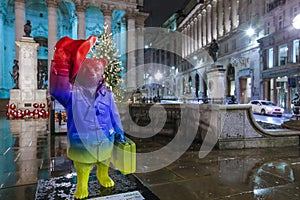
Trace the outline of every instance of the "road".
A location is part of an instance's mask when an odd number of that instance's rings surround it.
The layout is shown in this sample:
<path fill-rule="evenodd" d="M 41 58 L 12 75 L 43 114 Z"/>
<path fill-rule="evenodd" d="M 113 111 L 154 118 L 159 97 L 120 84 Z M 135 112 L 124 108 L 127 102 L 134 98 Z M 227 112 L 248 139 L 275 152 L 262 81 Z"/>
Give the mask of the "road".
<path fill-rule="evenodd" d="M 272 116 L 265 116 L 257 114 L 253 114 L 255 119 L 257 120 L 255 121 L 260 121 L 273 124 L 280 125 L 285 121 L 289 120 L 291 116 L 289 115 L 283 115 L 282 117 Z"/>

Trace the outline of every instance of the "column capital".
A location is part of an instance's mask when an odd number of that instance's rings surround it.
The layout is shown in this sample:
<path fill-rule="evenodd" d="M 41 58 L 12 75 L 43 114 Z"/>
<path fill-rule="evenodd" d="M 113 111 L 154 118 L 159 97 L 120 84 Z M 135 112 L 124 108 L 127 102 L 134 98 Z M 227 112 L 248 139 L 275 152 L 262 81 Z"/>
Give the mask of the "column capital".
<path fill-rule="evenodd" d="M 213 7 L 217 6 L 217 0 L 212 0 L 211 3 L 211 4 Z"/>
<path fill-rule="evenodd" d="M 15 0 L 15 4 L 16 2 L 19 3 L 25 3 L 25 0 Z"/>
<path fill-rule="evenodd" d="M 81 12 L 85 12 L 87 8 L 88 3 L 84 1 L 76 1 L 75 3 L 76 11 Z"/>
<path fill-rule="evenodd" d="M 102 11 L 104 16 L 112 16 L 113 9 L 111 8 L 112 7 L 107 4 L 101 4 L 101 11 Z"/>
<path fill-rule="evenodd" d="M 50 7 L 57 8 L 58 6 L 59 0 L 46 0 L 47 6 Z"/>
<path fill-rule="evenodd" d="M 144 12 L 141 12 L 137 13 L 136 23 L 138 28 L 139 26 L 140 28 L 144 27 L 144 23 L 147 18 L 148 18 L 149 14 L 149 13 Z"/>
<path fill-rule="evenodd" d="M 201 12 L 197 12 L 196 14 L 198 19 L 202 17 L 202 13 Z"/>
<path fill-rule="evenodd" d="M 134 9 L 127 9 L 126 12 L 126 17 L 129 19 L 135 19 L 137 16 L 138 12 Z"/>

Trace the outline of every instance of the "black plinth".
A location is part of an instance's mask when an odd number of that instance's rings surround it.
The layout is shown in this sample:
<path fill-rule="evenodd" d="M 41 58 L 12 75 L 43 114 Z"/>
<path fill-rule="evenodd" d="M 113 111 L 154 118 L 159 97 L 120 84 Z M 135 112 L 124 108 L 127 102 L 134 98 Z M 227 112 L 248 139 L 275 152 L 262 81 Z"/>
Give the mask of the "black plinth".
<path fill-rule="evenodd" d="M 135 191 L 138 191 L 145 199 L 158 200 L 160 199 L 156 196 L 133 175 L 124 175 L 120 173 L 120 172 L 116 170 L 110 169 L 109 173 L 110 177 L 114 180 L 115 186 L 111 188 L 105 188 L 100 185 L 96 177 L 95 172 L 91 173 L 89 181 L 89 195 L 88 199 L 92 199 L 98 197 L 108 196 L 118 194 Z M 47 179 L 38 181 L 37 189 L 36 191 L 35 200 L 58 200 L 62 199 L 66 200 L 74 200 L 73 195 L 75 191 L 76 183 L 76 175 L 69 174 L 64 176 Z"/>

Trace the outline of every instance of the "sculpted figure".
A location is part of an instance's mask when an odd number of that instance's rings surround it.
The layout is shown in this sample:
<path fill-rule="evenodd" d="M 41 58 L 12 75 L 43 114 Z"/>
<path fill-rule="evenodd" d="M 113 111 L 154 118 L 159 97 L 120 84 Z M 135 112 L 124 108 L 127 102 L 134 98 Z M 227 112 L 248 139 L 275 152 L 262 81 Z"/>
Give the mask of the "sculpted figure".
<path fill-rule="evenodd" d="M 31 30 L 31 21 L 29 20 L 27 20 L 26 24 L 24 26 L 24 33 L 25 33 L 24 37 L 32 37 L 30 36 Z"/>
<path fill-rule="evenodd" d="M 18 60 L 14 60 L 14 65 L 12 71 L 12 73 L 10 73 L 14 81 L 15 85 L 13 89 L 19 89 L 19 69 Z"/>
<path fill-rule="evenodd" d="M 97 36 L 92 36 L 85 40 L 73 40 L 67 37 L 60 39 L 56 45 L 53 59 L 51 63 L 50 88 L 51 95 L 61 103 L 65 107 L 67 115 L 68 139 L 68 149 L 67 154 L 70 159 L 74 161 L 74 165 L 77 175 L 77 183 L 74 198 L 81 199 L 88 197 L 88 182 L 90 171 L 95 164 L 97 167 L 97 177 L 101 185 L 105 187 L 110 187 L 114 186 L 114 181 L 108 176 L 108 171 L 114 140 L 124 141 L 124 133 L 118 111 L 114 101 L 113 94 L 110 90 L 105 87 L 103 76 L 106 65 L 106 59 L 96 59 L 86 58 L 87 53 L 97 40 Z"/>
<path fill-rule="evenodd" d="M 218 58 L 218 53 L 219 47 L 215 39 L 214 38 L 208 49 L 208 52 L 211 57 L 212 58 L 214 62 L 216 62 Z"/>

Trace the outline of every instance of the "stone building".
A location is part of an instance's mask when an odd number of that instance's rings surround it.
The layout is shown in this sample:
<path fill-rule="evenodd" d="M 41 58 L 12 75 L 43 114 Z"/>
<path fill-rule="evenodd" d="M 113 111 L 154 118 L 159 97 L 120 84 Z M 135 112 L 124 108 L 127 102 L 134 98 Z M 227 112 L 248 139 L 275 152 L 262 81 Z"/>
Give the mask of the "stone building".
<path fill-rule="evenodd" d="M 208 48 L 215 38 L 219 47 L 217 64 L 225 69 L 224 80 L 224 90 L 222 96 L 226 97 L 235 95 L 240 103 L 248 103 L 251 98 L 260 98 L 260 65 L 259 46 L 257 39 L 261 38 L 264 34 L 263 21 L 262 22 L 265 11 L 266 1 L 232 0 L 209 0 L 201 3 L 192 0 L 189 4 L 194 4 L 190 10 L 183 10 L 188 13 L 183 20 L 179 21 L 178 30 L 188 36 L 182 43 L 182 50 L 185 61 L 179 64 L 178 67 L 179 82 L 188 82 L 180 84 L 184 87 L 180 89 L 182 94 L 189 92 L 195 92 L 195 96 L 201 97 L 206 96 L 210 86 L 207 82 L 207 73 L 211 68 L 213 62 L 207 52 Z M 186 61 L 195 59 L 195 64 Z M 186 86 L 192 88 L 187 90 Z"/>
<path fill-rule="evenodd" d="M 291 102 L 296 96 L 295 94 L 299 92 L 300 81 L 299 56 L 299 46 L 300 32 L 293 25 L 293 20 L 300 12 L 300 2 L 295 0 L 274 0 L 272 1 L 267 1 L 264 20 L 264 28 L 265 34 L 259 41 L 260 45 L 261 67 L 261 73 L 263 86 L 262 91 L 262 97 L 273 101 L 285 109 L 290 110 L 292 106 Z"/>
<path fill-rule="evenodd" d="M 13 86 L 13 81 L 9 74 L 12 68 L 14 59 L 18 58 L 18 49 L 15 44 L 24 35 L 23 28 L 26 21 L 30 19 L 32 27 L 31 36 L 39 44 L 38 55 L 38 71 L 44 73 L 44 78 L 47 82 L 49 66 L 54 50 L 54 46 L 59 39 L 65 36 L 68 36 L 73 39 L 83 39 L 87 38 L 91 35 L 100 35 L 103 31 L 104 23 L 108 24 L 109 29 L 112 33 L 116 43 L 122 55 L 121 59 L 124 67 L 127 71 L 135 71 L 136 63 L 143 63 L 143 51 L 138 52 L 134 51 L 127 54 L 128 48 L 133 50 L 144 46 L 144 40 L 142 35 L 135 31 L 126 31 L 144 27 L 144 21 L 149 15 L 143 11 L 143 0 L 123 0 L 119 1 L 113 0 L 89 0 L 85 1 L 77 0 L 9 0 L 3 1 L 0 5 L 0 98 L 9 98 L 9 91 Z M 132 73 L 132 76 L 127 81 L 127 85 L 133 89 L 136 85 L 140 74 Z"/>
<path fill-rule="evenodd" d="M 162 27 L 168 29 L 168 33 L 171 37 L 173 31 L 178 31 L 184 35 L 181 38 L 181 44 L 177 44 L 181 49 L 180 58 L 169 67 L 175 69 L 175 74 L 169 74 L 169 78 L 173 93 L 180 99 L 188 98 L 193 99 L 209 96 L 208 91 L 210 90 L 208 80 L 208 73 L 211 69 L 213 62 L 207 51 L 213 40 L 216 39 L 219 46 L 217 65 L 221 66 L 225 69 L 223 85 L 224 90 L 220 91 L 223 97 L 235 96 L 239 103 L 247 103 L 252 99 L 266 99 L 271 100 L 283 107 L 289 109 L 290 107 L 290 102 L 296 91 L 295 83 L 299 86 L 298 78 L 294 75 L 298 73 L 297 68 L 299 61 L 299 35 L 291 25 L 293 19 L 300 11 L 299 2 L 295 0 L 264 0 L 260 1 L 248 0 L 207 0 L 205 1 L 189 0 L 183 9 L 171 16 Z M 152 53 L 152 58 L 163 61 L 162 59 L 167 57 L 160 52 Z M 166 49 L 167 43 L 164 43 Z"/>

